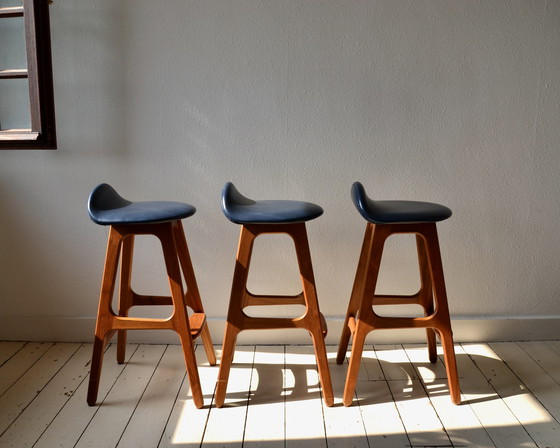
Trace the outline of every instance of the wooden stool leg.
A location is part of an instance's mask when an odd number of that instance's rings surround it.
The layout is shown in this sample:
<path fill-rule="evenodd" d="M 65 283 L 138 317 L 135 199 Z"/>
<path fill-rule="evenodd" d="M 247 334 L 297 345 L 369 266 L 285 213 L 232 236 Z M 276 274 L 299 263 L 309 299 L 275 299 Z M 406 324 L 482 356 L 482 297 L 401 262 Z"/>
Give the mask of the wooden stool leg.
<path fill-rule="evenodd" d="M 343 395 L 343 405 L 347 407 L 351 405 L 353 400 L 357 379 L 361 362 L 366 335 L 372 330 L 372 327 L 362 320 L 358 320 L 355 329 L 352 340 L 352 346 Z"/>
<path fill-rule="evenodd" d="M 92 358 L 89 376 L 89 380 L 87 396 L 87 402 L 89 406 L 93 406 L 96 404 L 100 380 L 103 361 L 103 357 L 107 344 L 114 332 L 109 332 L 102 336 L 97 336 L 97 329 L 93 347 Z"/>
<path fill-rule="evenodd" d="M 132 267 L 134 240 L 134 235 L 129 235 L 123 239 L 122 244 L 119 289 L 118 316 L 127 316 L 133 302 L 131 285 Z M 126 353 L 127 331 L 125 330 L 118 330 L 117 337 L 117 360 L 118 364 L 124 363 Z"/>
<path fill-rule="evenodd" d="M 103 275 L 96 323 L 94 344 L 90 372 L 87 397 L 87 401 L 88 405 L 92 406 L 96 403 L 103 360 L 103 356 L 107 342 L 114 333 L 111 328 L 112 317 L 111 304 L 114 290 L 119 258 L 121 236 L 112 226 L 110 228 Z"/>
<path fill-rule="evenodd" d="M 444 353 L 444 357 L 447 376 L 451 399 L 454 404 L 461 404 L 461 395 L 457 369 L 453 338 L 451 331 L 439 330 Z"/>
<path fill-rule="evenodd" d="M 433 293 L 431 279 L 430 269 L 424 240 L 420 235 L 416 235 L 417 250 L 418 256 L 421 283 L 420 294 L 420 303 L 424 309 L 424 315 L 429 316 L 433 315 L 435 310 L 434 307 Z M 437 353 L 436 334 L 433 328 L 426 328 L 426 332 L 428 349 L 428 355 L 431 363 L 435 363 L 437 360 Z"/>
<path fill-rule="evenodd" d="M 316 359 L 323 397 L 326 406 L 331 407 L 334 403 L 334 397 L 332 383 L 326 351 L 326 347 L 322 331 L 312 330 L 314 331 L 310 331 L 312 338 Z"/>
<path fill-rule="evenodd" d="M 227 385 L 236 345 L 237 336 L 243 328 L 243 303 L 246 293 L 246 289 L 251 257 L 255 235 L 248 230 L 246 226 L 241 226 L 236 262 L 234 272 L 230 299 L 219 370 L 215 395 L 215 404 L 218 408 L 222 407 L 225 400 Z"/>
<path fill-rule="evenodd" d="M 434 290 L 434 297 L 436 304 L 437 329 L 443 346 L 445 362 L 451 398 L 454 404 L 459 404 L 461 400 L 459 382 L 455 356 L 450 317 L 449 311 L 439 243 L 436 226 L 434 223 L 427 230 L 425 236 L 427 254 L 432 278 L 432 283 Z"/>
<path fill-rule="evenodd" d="M 169 223 L 168 231 L 162 231 L 157 235 L 161 242 L 167 271 L 173 305 L 173 313 L 171 320 L 174 330 L 179 334 L 182 346 L 194 404 L 197 408 L 201 408 L 204 404 L 200 383 L 189 322 L 184 297 L 181 274 L 178 261 L 177 248 L 174 237 L 172 227 L 173 223 Z"/>
<path fill-rule="evenodd" d="M 235 326 L 227 322 L 225 332 L 221 356 L 220 365 L 217 382 L 214 402 L 217 408 L 221 408 L 223 405 L 225 400 L 228 381 L 235 351 L 237 336 L 239 332 Z"/>
<path fill-rule="evenodd" d="M 211 366 L 215 366 L 217 364 L 217 360 L 210 332 L 207 323 L 205 323 L 204 327 L 201 332 L 201 337 L 206 355 L 208 361 Z"/>
<path fill-rule="evenodd" d="M 365 339 L 368 333 L 374 330 L 376 317 L 372 308 L 382 255 L 385 241 L 390 234 L 383 225 L 378 227 L 371 225 L 371 243 L 369 246 L 369 251 L 365 253 L 366 259 L 364 262 L 363 274 L 364 278 L 356 293 L 360 300 L 359 309 L 355 317 L 355 327 L 352 342 L 352 348 L 351 352 L 343 397 L 343 402 L 344 406 L 350 406 L 352 402 L 362 356 Z"/>
<path fill-rule="evenodd" d="M 362 291 L 366 277 L 366 264 L 368 256 L 371 250 L 371 245 L 374 225 L 367 223 L 365 233 L 356 273 L 353 287 L 343 327 L 338 349 L 336 363 L 341 364 L 344 362 L 350 338 L 352 332 L 349 325 L 349 319 L 352 317 L 356 318 L 361 300 L 360 291 Z"/>
<path fill-rule="evenodd" d="M 204 313 L 204 311 L 189 251 L 187 242 L 181 221 L 178 221 L 174 227 L 174 232 L 181 268 L 185 277 L 187 292 L 186 298 L 188 306 L 192 308 L 194 312 Z M 207 358 L 211 366 L 216 365 L 216 357 L 211 336 L 206 322 L 201 332 L 201 337 Z"/>
<path fill-rule="evenodd" d="M 321 323 L 321 316 L 316 291 L 314 275 L 305 223 L 294 226 L 294 231 L 289 234 L 293 237 L 301 277 L 303 293 L 306 306 L 306 315 L 307 329 L 311 333 L 313 342 L 324 401 L 327 406 L 332 406 L 334 402 L 334 398 L 330 373 L 326 351 L 323 329 Z"/>

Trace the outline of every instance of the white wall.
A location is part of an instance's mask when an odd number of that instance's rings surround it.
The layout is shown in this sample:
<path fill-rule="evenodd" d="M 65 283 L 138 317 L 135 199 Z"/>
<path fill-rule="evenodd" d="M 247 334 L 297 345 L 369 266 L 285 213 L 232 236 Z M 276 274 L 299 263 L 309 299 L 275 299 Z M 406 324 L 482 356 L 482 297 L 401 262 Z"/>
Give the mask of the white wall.
<path fill-rule="evenodd" d="M 360 179 L 375 198 L 428 200 L 449 205 L 455 214 L 439 227 L 451 311 L 462 339 L 524 337 L 559 337 L 560 247 L 559 232 L 560 108 L 560 5 L 559 1 L 231 0 L 89 0 L 56 0 L 51 8 L 53 55 L 59 149 L 55 151 L 4 151 L 0 153 L 0 301 L 0 338 L 89 339 L 96 310 L 107 231 L 89 221 L 85 207 L 88 194 L 97 183 L 108 182 L 132 200 L 167 199 L 191 202 L 199 212 L 185 223 L 201 291 L 217 340 L 226 311 L 239 228 L 225 219 L 218 204 L 224 182 L 233 180 L 241 191 L 256 198 L 291 198 L 317 202 L 326 213 L 308 226 L 321 309 L 333 325 L 331 340 L 335 342 L 350 292 L 365 224 L 350 204 L 350 183 Z M 257 269 L 251 283 L 262 292 L 294 291 L 293 254 L 286 240 L 279 238 L 258 244 L 255 264 L 274 248 L 284 253 L 273 258 L 275 273 Z M 412 292 L 416 283 L 412 239 L 390 242 L 380 286 L 385 290 Z M 140 245 L 135 282 L 138 290 L 165 293 L 158 249 L 152 241 Z M 503 332 L 495 330 L 508 319 L 524 319 Z"/>

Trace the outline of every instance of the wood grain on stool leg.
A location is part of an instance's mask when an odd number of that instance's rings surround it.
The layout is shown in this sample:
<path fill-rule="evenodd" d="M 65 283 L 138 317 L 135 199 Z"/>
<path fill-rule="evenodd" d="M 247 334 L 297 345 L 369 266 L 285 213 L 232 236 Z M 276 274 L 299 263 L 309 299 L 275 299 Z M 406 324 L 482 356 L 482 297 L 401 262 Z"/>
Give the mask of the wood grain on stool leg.
<path fill-rule="evenodd" d="M 358 320 L 352 339 L 352 345 L 343 396 L 343 404 L 347 407 L 351 405 L 353 401 L 356 384 L 362 357 L 365 340 L 366 335 L 372 330 L 361 320 Z"/>
<path fill-rule="evenodd" d="M 133 295 L 131 286 L 132 266 L 134 242 L 134 235 L 129 235 L 123 238 L 122 242 L 119 290 L 118 315 L 123 317 L 128 316 L 128 313 L 133 304 Z M 127 330 L 118 330 L 117 339 L 117 362 L 120 364 L 124 363 L 126 352 L 127 334 Z"/>
<path fill-rule="evenodd" d="M 361 251 L 356 272 L 354 283 L 339 343 L 336 362 L 341 365 L 344 362 L 352 332 L 349 325 L 349 319 L 357 316 L 362 298 L 362 293 L 366 277 L 367 263 L 368 257 L 371 250 L 371 246 L 374 226 L 370 223 L 367 223 Z"/>
<path fill-rule="evenodd" d="M 96 404 L 102 368 L 104 352 L 108 341 L 111 337 L 113 333 L 109 332 L 102 336 L 95 336 L 92 354 L 92 359 L 89 376 L 87 399 L 88 406 L 93 406 Z"/>
<path fill-rule="evenodd" d="M 227 320 L 225 330 L 215 397 L 215 406 L 222 407 L 225 399 L 230 370 L 233 360 L 237 338 L 237 336 L 244 327 L 244 318 L 243 314 L 244 302 L 247 290 L 246 286 L 249 272 L 250 262 L 254 241 L 256 237 L 246 226 L 241 226 L 231 291 Z"/>
<path fill-rule="evenodd" d="M 424 313 L 425 317 L 434 315 L 434 302 L 430 268 L 427 255 L 426 245 L 422 236 L 416 235 L 417 250 L 421 284 L 419 302 L 424 309 Z M 433 328 L 426 328 L 426 332 L 429 362 L 434 363 L 437 361 L 437 355 L 436 334 Z"/>
<path fill-rule="evenodd" d="M 366 336 L 370 332 L 375 329 L 375 321 L 376 317 L 372 307 L 374 303 L 374 293 L 376 288 L 381 260 L 385 241 L 390 234 L 385 227 L 376 226 L 369 224 L 371 232 L 369 250 L 364 253 L 366 260 L 364 261 L 363 276 L 356 292 L 360 300 L 358 313 L 356 313 L 355 328 L 352 340 L 352 347 L 344 391 L 343 402 L 344 406 L 350 406 L 353 400 L 354 393 L 363 351 Z"/>
<path fill-rule="evenodd" d="M 208 362 L 210 366 L 214 366 L 217 364 L 217 360 L 213 344 L 207 322 L 205 322 L 204 326 L 201 332 L 201 337 L 203 345 Z"/>
<path fill-rule="evenodd" d="M 231 324 L 227 321 L 225 332 L 217 381 L 214 402 L 217 408 L 221 408 L 225 401 L 228 381 L 231 368 L 235 351 L 236 342 L 239 331 Z"/>
<path fill-rule="evenodd" d="M 443 347 L 451 399 L 455 404 L 459 404 L 461 400 L 459 382 L 455 356 L 450 317 L 442 263 L 438 236 L 435 222 L 427 227 L 425 237 L 427 253 L 432 279 L 432 283 L 436 305 L 436 317 L 437 329 L 440 335 Z"/>
<path fill-rule="evenodd" d="M 180 263 L 185 279 L 187 291 L 186 296 L 186 304 L 193 309 L 194 312 L 203 313 L 204 311 L 198 286 L 183 227 L 181 222 L 177 221 L 173 228 Z M 216 356 L 208 326 L 206 321 L 201 331 L 201 337 L 207 358 L 211 366 L 216 365 Z"/>
<path fill-rule="evenodd" d="M 114 291 L 120 250 L 121 236 L 111 225 L 109 233 L 99 303 L 96 323 L 94 345 L 93 349 L 89 380 L 87 398 L 88 405 L 92 406 L 96 403 L 99 384 L 105 347 L 108 340 L 113 333 L 112 328 L 112 316 L 111 304 Z"/>
<path fill-rule="evenodd" d="M 334 402 L 334 397 L 332 388 L 332 384 L 326 351 L 320 313 L 310 252 L 305 223 L 294 225 L 294 229 L 291 235 L 294 241 L 297 256 L 306 308 L 305 322 L 308 330 L 311 333 L 313 342 L 321 385 L 325 404 L 330 407 Z"/>
<path fill-rule="evenodd" d="M 177 248 L 174 235 L 172 228 L 173 223 L 169 223 L 168 231 L 164 232 L 160 232 L 157 236 L 161 240 L 171 293 L 173 304 L 173 312 L 171 320 L 174 330 L 179 334 L 182 346 L 194 404 L 197 408 L 201 408 L 204 404 L 200 383 L 189 321 L 182 284 L 182 279 L 179 265 Z"/>
<path fill-rule="evenodd" d="M 326 347 L 323 333 L 320 331 L 314 330 L 310 331 L 314 348 L 320 382 L 324 401 L 326 406 L 331 407 L 334 403 L 334 397 L 332 383 L 326 351 Z"/>

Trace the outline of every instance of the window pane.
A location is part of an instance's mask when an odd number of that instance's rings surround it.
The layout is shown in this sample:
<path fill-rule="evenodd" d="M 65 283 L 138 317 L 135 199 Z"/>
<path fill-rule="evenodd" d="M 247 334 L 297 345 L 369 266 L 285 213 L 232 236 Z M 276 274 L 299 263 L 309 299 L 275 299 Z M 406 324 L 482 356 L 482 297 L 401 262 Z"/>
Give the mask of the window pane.
<path fill-rule="evenodd" d="M 31 129 L 28 83 L 28 79 L 0 79 L 0 130 L 13 129 Z"/>
<path fill-rule="evenodd" d="M 0 79 L 0 130 L 17 128 L 18 129 L 27 129 L 31 128 L 28 86 L 28 79 Z M 26 69 L 27 65 L 24 23 L 22 16 L 13 18 L 3 18 L 0 22 L 0 70 Z M 15 0 L 0 0 L 0 8 L 21 6 L 23 2 Z"/>

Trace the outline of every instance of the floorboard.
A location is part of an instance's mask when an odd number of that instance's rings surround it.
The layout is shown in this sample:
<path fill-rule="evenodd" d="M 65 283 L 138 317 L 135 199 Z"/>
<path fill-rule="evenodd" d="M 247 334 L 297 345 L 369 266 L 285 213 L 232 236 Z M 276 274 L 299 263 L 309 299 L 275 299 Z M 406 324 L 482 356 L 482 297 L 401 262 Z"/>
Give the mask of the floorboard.
<path fill-rule="evenodd" d="M 47 384 L 44 388 L 9 427 L 0 438 L 0 447 L 8 446 L 21 448 L 33 446 L 54 419 L 58 411 L 65 405 L 81 382 L 88 374 L 88 366 L 91 355 L 90 347 L 82 345 Z M 69 346 L 69 352 L 73 351 L 73 346 Z"/>
<path fill-rule="evenodd" d="M 161 359 L 166 347 L 161 345 L 141 345 L 131 358 L 122 373 L 118 378 L 103 401 L 99 406 L 96 413 L 76 445 L 77 448 L 110 447 L 117 446 L 128 423 L 136 409 L 141 398 L 157 366 Z"/>
<path fill-rule="evenodd" d="M 473 360 L 462 347 L 456 347 L 458 369 L 462 372 L 461 386 L 465 404 L 469 404 L 488 433 L 494 444 L 497 448 L 532 447 L 536 445 L 507 405 L 501 398 L 487 377 L 478 368 Z"/>
<path fill-rule="evenodd" d="M 0 438 L 6 431 L 26 409 L 32 401 L 36 399 L 45 387 L 76 351 L 80 345 L 78 344 L 55 344 L 50 347 L 0 398 Z"/>
<path fill-rule="evenodd" d="M 426 347 L 422 345 L 366 345 L 356 387 L 354 404 L 347 408 L 341 404 L 348 363 L 336 365 L 336 346 L 327 347 L 335 398 L 334 407 L 324 406 L 312 346 L 237 346 L 224 407 L 218 410 L 213 404 L 218 367 L 209 365 L 202 347 L 197 347 L 196 353 L 205 405 L 197 410 L 193 403 L 181 348 L 177 345 L 128 345 L 126 363 L 116 364 L 116 345 L 109 345 L 105 355 L 97 406 L 89 407 L 86 402 L 92 344 L 0 342 L 0 447 L 186 448 L 203 447 L 291 448 L 360 447 L 392 448 L 405 447 L 560 448 L 560 341 L 455 344 L 463 402 L 458 406 L 451 404 L 441 349 L 436 364 L 429 363 Z"/>
<path fill-rule="evenodd" d="M 462 346 L 466 353 L 475 361 L 477 366 L 490 383 L 496 392 L 515 416 L 519 422 L 524 427 L 532 441 L 539 446 L 549 447 L 560 446 L 560 426 L 557 422 L 544 407 L 526 388 L 513 371 L 509 369 L 489 346 L 484 344 L 466 344 Z"/>
<path fill-rule="evenodd" d="M 48 427 L 40 437 L 33 448 L 69 448 L 74 447 L 93 418 L 100 406 L 89 407 L 86 402 L 88 383 L 86 376 L 64 406 L 56 415 Z M 102 374 L 102 379 L 98 393 L 98 401 L 103 402 L 109 391 L 123 371 L 127 364 L 118 365 L 116 361 L 116 345 L 111 345 L 105 353 L 105 357 Z M 138 345 L 127 345 L 127 362 L 138 348 Z M 92 346 L 87 344 L 91 354 Z"/>
<path fill-rule="evenodd" d="M 442 361 L 441 350 L 436 364 L 429 363 L 426 347 L 410 346 L 405 346 L 405 351 L 421 379 L 425 390 L 453 446 L 473 446 L 479 448 L 491 448 L 495 446 L 487 432 L 482 425 L 476 414 L 468 403 L 464 403 L 458 406 L 454 405 L 449 398 L 449 391 L 444 363 Z"/>
<path fill-rule="evenodd" d="M 285 348 L 285 380 L 284 384 L 285 402 L 285 429 L 286 448 L 326 448 L 325 426 L 322 405 L 322 396 L 320 390 L 318 373 L 315 367 L 315 354 L 312 346 L 293 346 Z"/>

